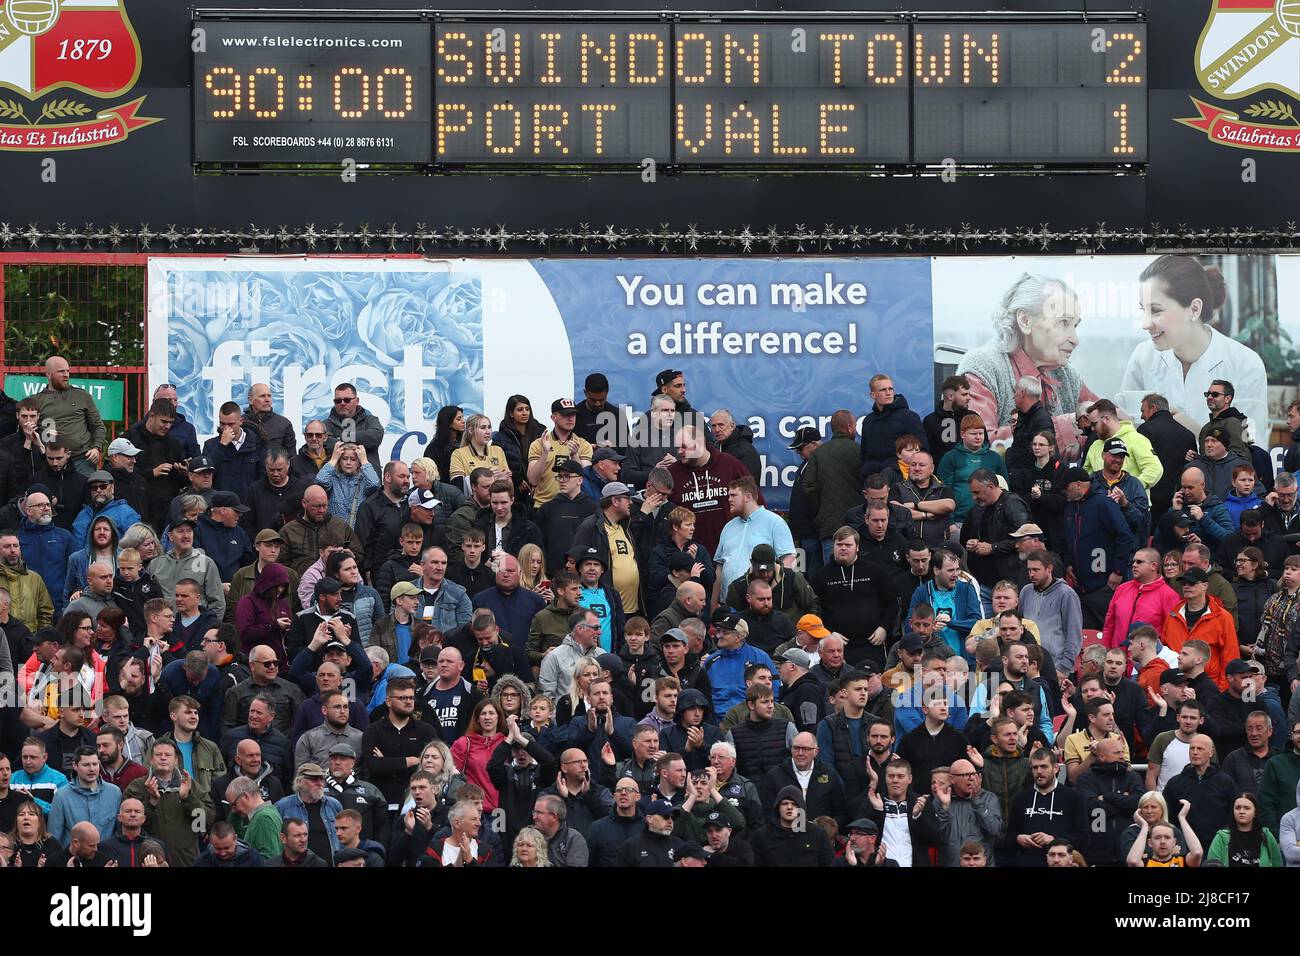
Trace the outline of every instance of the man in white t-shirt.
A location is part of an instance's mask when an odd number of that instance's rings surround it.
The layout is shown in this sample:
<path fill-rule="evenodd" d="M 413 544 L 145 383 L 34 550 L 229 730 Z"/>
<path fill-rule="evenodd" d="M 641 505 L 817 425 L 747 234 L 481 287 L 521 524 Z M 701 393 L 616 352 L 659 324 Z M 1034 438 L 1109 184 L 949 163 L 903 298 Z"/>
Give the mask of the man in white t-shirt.
<path fill-rule="evenodd" d="M 1178 775 L 1189 762 L 1189 746 L 1192 739 L 1201 733 L 1201 726 L 1204 720 L 1203 707 L 1197 700 L 1189 699 L 1179 703 L 1176 728 L 1171 731 L 1164 731 L 1155 737 L 1149 749 L 1147 774 L 1145 783 L 1148 790 L 1163 791 L 1167 782 Z"/>

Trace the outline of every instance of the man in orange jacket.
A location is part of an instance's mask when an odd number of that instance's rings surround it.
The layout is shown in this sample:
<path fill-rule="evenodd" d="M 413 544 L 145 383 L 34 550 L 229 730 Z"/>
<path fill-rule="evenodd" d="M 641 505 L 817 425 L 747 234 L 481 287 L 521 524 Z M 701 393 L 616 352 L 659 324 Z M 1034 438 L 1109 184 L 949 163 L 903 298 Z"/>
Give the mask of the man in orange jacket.
<path fill-rule="evenodd" d="M 1174 580 L 1182 589 L 1184 600 L 1171 614 L 1164 630 L 1164 644 L 1175 650 L 1181 650 L 1186 641 L 1194 639 L 1204 642 L 1210 648 L 1210 658 L 1206 666 L 1206 672 L 1222 692 L 1227 686 L 1225 669 L 1227 662 L 1241 657 L 1235 627 L 1231 616 L 1216 599 L 1208 596 L 1209 577 L 1203 569 L 1195 567 L 1186 570 Z"/>

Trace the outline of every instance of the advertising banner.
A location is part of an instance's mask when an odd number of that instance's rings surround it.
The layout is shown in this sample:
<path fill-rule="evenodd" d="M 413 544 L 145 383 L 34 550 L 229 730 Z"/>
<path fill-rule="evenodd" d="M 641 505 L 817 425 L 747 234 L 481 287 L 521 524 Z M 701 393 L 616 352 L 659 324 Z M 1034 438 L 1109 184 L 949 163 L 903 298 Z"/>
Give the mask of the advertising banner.
<path fill-rule="evenodd" d="M 1287 303 L 1300 299 L 1300 258 L 1275 256 L 1008 257 L 997 258 L 446 260 L 363 258 L 154 258 L 150 265 L 150 383 L 173 382 L 201 437 L 213 435 L 218 406 L 231 399 L 245 405 L 251 383 L 268 382 L 277 408 L 296 425 L 330 415 L 333 384 L 356 383 L 363 407 L 386 425 L 382 457 L 414 458 L 432 438 L 438 408 L 451 404 L 501 420 L 509 395 L 523 394 L 546 425 L 550 402 L 561 396 L 580 402 L 588 373 L 604 372 L 612 384 L 609 401 L 625 407 L 632 421 L 645 413 L 659 371 L 682 371 L 690 405 L 708 417 L 722 408 L 751 433 L 761 461 L 760 485 L 774 507 L 785 507 L 798 458 L 787 446 L 798 427 L 811 424 L 829 436 L 828 417 L 842 407 L 861 416 L 870 410 L 868 378 L 883 371 L 919 416 L 932 411 L 938 384 L 958 371 L 972 379 L 972 407 L 989 421 L 995 445 L 1009 441 L 1015 379 L 1033 373 L 1044 385 L 1061 452 L 1068 458 L 1078 406 L 1106 396 L 1138 420 L 1143 396 L 1156 392 L 1195 431 L 1209 419 L 1205 394 L 1214 380 L 1229 380 L 1254 441 L 1269 448 L 1284 440 L 1288 404 L 1299 396 L 1300 360 L 1291 344 L 1300 327 Z"/>
<path fill-rule="evenodd" d="M 808 423 L 827 433 L 829 415 L 843 407 L 861 415 L 867 379 L 883 368 L 924 415 L 933 398 L 930 260 L 926 259 L 706 259 L 538 260 L 288 259 L 284 258 L 154 258 L 150 264 L 150 387 L 171 381 L 202 439 L 214 433 L 218 407 L 228 399 L 245 405 L 249 386 L 260 381 L 271 385 L 276 407 L 296 425 L 330 414 L 333 384 L 351 380 L 359 390 L 362 406 L 386 425 L 381 457 L 411 459 L 430 441 L 438 409 L 447 403 L 490 415 L 495 427 L 510 395 L 523 393 L 544 422 L 551 400 L 564 396 L 580 401 L 587 374 L 601 370 L 612 382 L 610 401 L 644 414 L 660 370 L 681 370 L 687 383 L 687 401 L 707 416 L 723 407 L 751 431 L 762 465 L 761 484 L 771 506 L 784 508 L 798 458 L 788 447 L 797 428 Z"/>

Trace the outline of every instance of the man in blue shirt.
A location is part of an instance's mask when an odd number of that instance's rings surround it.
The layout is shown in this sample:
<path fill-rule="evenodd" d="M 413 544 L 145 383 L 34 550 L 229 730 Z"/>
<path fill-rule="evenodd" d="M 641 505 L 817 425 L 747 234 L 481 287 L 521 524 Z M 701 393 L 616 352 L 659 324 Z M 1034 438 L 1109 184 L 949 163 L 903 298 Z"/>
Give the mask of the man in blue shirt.
<path fill-rule="evenodd" d="M 729 484 L 729 504 L 732 517 L 723 528 L 714 557 L 716 572 L 711 603 L 715 607 L 732 582 L 749 571 L 754 548 L 761 544 L 770 545 L 783 565 L 788 568 L 793 567 L 795 550 L 792 534 L 784 519 L 758 504 L 758 488 L 754 478 L 746 476 L 732 480 Z"/>
<path fill-rule="evenodd" d="M 777 673 L 777 668 L 767 653 L 747 643 L 748 625 L 735 610 L 720 607 L 713 615 L 711 622 L 718 650 L 701 661 L 701 673 L 706 675 L 712 692 L 713 715 L 725 715 L 731 708 L 745 699 L 747 689 L 744 680 L 745 666 L 752 663 L 762 663 L 772 673 Z M 780 680 L 773 680 L 773 694 L 780 694 Z"/>

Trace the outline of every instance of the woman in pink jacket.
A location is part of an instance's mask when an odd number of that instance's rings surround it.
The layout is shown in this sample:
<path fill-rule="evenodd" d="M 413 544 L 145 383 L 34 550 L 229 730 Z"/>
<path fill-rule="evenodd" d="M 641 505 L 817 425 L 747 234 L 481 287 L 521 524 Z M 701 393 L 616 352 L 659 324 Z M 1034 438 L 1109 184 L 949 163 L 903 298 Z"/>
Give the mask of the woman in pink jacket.
<path fill-rule="evenodd" d="M 496 747 L 505 739 L 504 734 L 498 730 L 502 722 L 500 712 L 496 704 L 491 699 L 483 699 L 474 707 L 466 734 L 456 740 L 451 747 L 452 758 L 458 771 L 465 777 L 466 781 L 477 785 L 484 790 L 484 810 L 489 813 L 498 806 L 499 794 L 488 775 L 487 764 Z"/>

